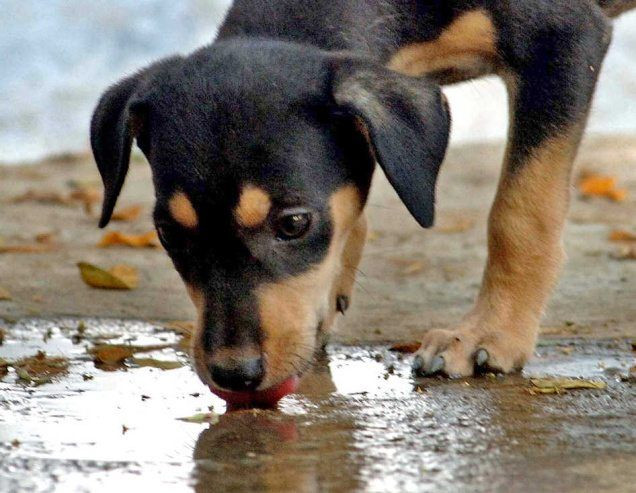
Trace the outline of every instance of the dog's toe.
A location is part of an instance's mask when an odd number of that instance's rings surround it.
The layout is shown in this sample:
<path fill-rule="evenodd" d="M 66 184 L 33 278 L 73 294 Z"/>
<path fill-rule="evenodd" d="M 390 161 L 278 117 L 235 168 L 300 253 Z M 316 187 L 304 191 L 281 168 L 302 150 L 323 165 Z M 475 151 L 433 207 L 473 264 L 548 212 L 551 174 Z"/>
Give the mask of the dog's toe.
<path fill-rule="evenodd" d="M 425 336 L 422 346 L 416 355 L 413 364 L 413 371 L 418 376 L 432 376 L 440 374 L 452 377 L 464 377 L 489 372 L 508 373 L 522 367 L 529 358 L 534 345 L 533 341 L 522 342 L 517 339 L 511 333 L 485 331 L 481 333 L 464 330 L 434 330 Z"/>

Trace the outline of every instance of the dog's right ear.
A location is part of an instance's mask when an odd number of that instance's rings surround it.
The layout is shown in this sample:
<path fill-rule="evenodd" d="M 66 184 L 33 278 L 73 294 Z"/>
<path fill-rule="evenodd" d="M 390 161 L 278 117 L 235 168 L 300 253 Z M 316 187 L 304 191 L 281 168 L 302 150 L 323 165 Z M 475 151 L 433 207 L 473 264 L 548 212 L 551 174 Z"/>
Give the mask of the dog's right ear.
<path fill-rule="evenodd" d="M 133 139 L 137 136 L 143 125 L 143 118 L 139 106 L 134 103 L 137 92 L 146 75 L 143 71 L 121 81 L 107 90 L 101 98 L 93 114 L 91 125 L 91 146 L 104 186 L 104 198 L 99 226 L 103 228 L 109 223 L 118 197 L 121 191 L 128 170 Z"/>

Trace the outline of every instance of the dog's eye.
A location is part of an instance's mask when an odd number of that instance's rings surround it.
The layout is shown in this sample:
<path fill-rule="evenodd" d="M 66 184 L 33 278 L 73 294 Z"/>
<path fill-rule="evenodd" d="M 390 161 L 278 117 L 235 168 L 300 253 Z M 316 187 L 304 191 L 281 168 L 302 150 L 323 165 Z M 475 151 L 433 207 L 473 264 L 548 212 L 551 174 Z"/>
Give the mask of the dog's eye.
<path fill-rule="evenodd" d="M 276 235 L 278 239 L 286 241 L 297 239 L 305 235 L 311 226 L 311 214 L 304 210 L 290 210 L 282 213 L 278 216 L 275 227 Z"/>

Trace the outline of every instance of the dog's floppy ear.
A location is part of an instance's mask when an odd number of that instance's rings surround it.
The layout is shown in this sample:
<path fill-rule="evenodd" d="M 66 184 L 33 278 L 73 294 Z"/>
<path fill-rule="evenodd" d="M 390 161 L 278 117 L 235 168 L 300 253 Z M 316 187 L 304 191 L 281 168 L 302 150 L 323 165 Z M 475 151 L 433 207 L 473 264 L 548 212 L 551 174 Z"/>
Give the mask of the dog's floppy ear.
<path fill-rule="evenodd" d="M 121 191 L 129 166 L 132 143 L 142 125 L 141 116 L 134 108 L 133 100 L 144 76 L 143 72 L 125 79 L 108 89 L 101 98 L 93 114 L 91 125 L 91 146 L 104 186 L 104 198 L 99 226 L 103 228 L 109 223 L 118 197 Z"/>
<path fill-rule="evenodd" d="M 332 93 L 337 106 L 351 113 L 361 121 L 376 158 L 394 189 L 418 223 L 424 227 L 432 227 L 434 220 L 435 187 L 440 166 L 445 156 L 450 130 L 450 116 L 447 103 L 438 86 L 426 80 L 407 77 L 369 62 L 356 59 L 336 58 L 332 63 Z"/>

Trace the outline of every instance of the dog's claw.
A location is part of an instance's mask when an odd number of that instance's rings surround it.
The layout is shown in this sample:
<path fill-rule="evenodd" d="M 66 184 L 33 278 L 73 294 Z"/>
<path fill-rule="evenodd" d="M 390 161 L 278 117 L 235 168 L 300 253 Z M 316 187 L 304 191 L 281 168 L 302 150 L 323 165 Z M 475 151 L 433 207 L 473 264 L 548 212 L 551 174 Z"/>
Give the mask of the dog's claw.
<path fill-rule="evenodd" d="M 477 367 L 482 367 L 487 363 L 489 359 L 489 355 L 488 351 L 482 348 L 478 350 L 475 356 L 475 362 Z"/>
<path fill-rule="evenodd" d="M 337 298 L 336 303 L 336 307 L 338 312 L 340 312 L 344 316 L 349 307 L 350 303 L 349 297 L 344 295 L 339 295 Z"/>
<path fill-rule="evenodd" d="M 430 366 L 427 372 L 425 372 L 429 375 L 434 375 L 438 373 L 443 369 L 445 365 L 445 361 L 443 357 L 441 356 L 436 356 L 432 361 Z"/>

